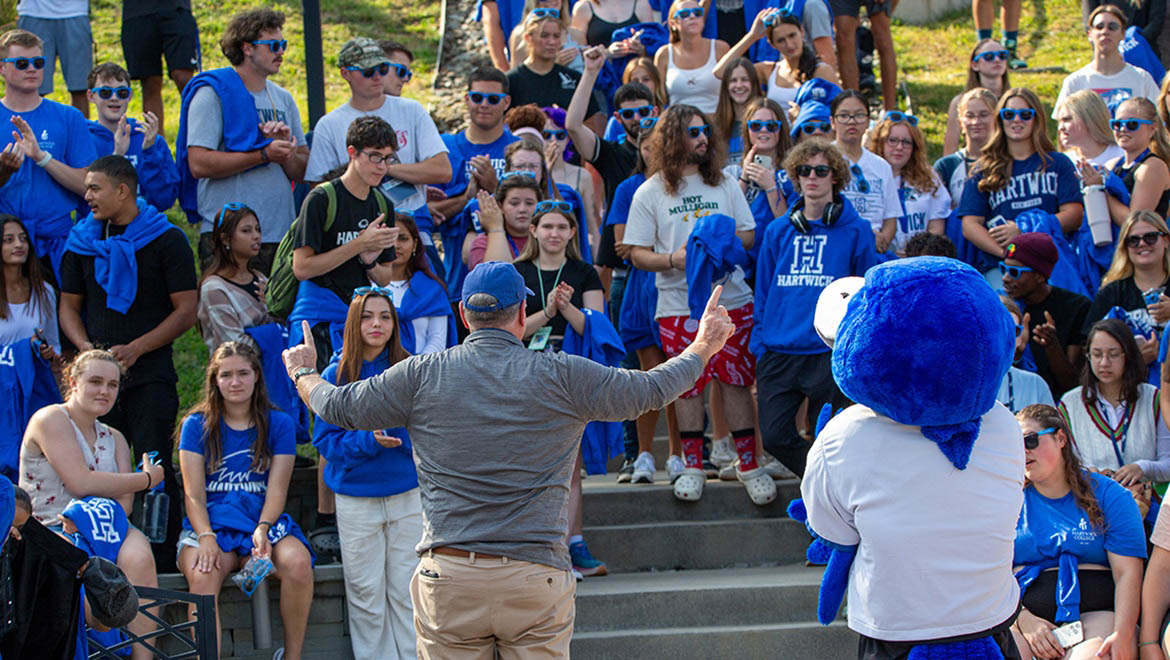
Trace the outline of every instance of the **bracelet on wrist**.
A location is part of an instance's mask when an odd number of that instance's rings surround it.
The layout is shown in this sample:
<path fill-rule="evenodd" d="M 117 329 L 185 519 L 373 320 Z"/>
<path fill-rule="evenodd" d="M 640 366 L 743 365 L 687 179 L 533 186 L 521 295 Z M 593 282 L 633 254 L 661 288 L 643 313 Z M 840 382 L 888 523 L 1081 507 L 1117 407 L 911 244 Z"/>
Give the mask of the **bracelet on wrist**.
<path fill-rule="evenodd" d="M 48 163 L 52 160 L 52 153 L 45 152 L 40 160 L 35 161 L 36 165 L 42 168 L 46 167 Z"/>
<path fill-rule="evenodd" d="M 668 263 L 669 269 L 674 269 L 673 260 L 673 253 L 668 253 Z"/>
<path fill-rule="evenodd" d="M 199 533 L 197 536 L 197 540 L 201 540 L 202 538 L 210 536 L 211 537 L 217 537 L 217 534 L 213 531 L 206 531 L 208 532 Z"/>
<path fill-rule="evenodd" d="M 1139 642 L 1138 646 L 1142 646 L 1159 644 L 1161 640 L 1152 640 L 1154 641 Z"/>
<path fill-rule="evenodd" d="M 267 145 L 259 150 L 261 158 L 261 163 L 269 163 L 269 158 L 267 154 Z"/>
<path fill-rule="evenodd" d="M 148 482 L 146 486 L 143 490 L 150 490 L 153 484 L 153 480 L 149 472 L 144 471 L 143 474 L 145 474 L 148 478 Z"/>
<path fill-rule="evenodd" d="M 269 528 L 270 529 L 273 525 L 273 523 L 265 521 L 261 521 L 257 523 L 257 527 L 263 525 Z"/>

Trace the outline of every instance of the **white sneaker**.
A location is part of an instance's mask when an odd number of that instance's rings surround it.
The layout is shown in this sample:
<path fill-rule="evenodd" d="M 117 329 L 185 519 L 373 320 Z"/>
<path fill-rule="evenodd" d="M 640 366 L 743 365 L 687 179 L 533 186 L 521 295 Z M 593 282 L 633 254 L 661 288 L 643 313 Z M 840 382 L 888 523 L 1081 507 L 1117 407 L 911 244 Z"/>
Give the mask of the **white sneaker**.
<path fill-rule="evenodd" d="M 709 459 L 721 468 L 731 464 L 738 458 L 730 436 L 726 436 L 722 438 L 717 438 L 713 440 L 710 452 Z"/>
<path fill-rule="evenodd" d="M 764 455 L 765 462 L 761 463 L 764 471 L 775 480 L 799 479 L 799 477 L 776 459 L 770 456 Z"/>
<path fill-rule="evenodd" d="M 633 483 L 638 483 L 653 484 L 653 476 L 656 469 L 654 459 L 652 454 L 648 452 L 641 452 L 634 462 L 634 469 L 631 481 Z"/>
<path fill-rule="evenodd" d="M 673 484 L 683 472 L 685 469 L 685 464 L 679 455 L 670 455 L 666 462 L 666 470 L 670 483 Z"/>
<path fill-rule="evenodd" d="M 738 459 L 725 466 L 720 468 L 718 476 L 721 481 L 737 481 L 738 479 L 737 473 Z"/>

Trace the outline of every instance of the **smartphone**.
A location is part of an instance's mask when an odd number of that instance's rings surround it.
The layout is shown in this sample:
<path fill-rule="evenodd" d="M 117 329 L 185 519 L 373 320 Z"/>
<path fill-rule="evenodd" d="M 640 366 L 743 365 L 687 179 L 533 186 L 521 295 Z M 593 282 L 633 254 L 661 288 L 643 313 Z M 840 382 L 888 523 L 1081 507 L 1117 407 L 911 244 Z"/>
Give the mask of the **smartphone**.
<path fill-rule="evenodd" d="M 1081 621 L 1074 621 L 1061 626 L 1051 631 L 1063 648 L 1068 648 L 1080 643 L 1084 640 L 1084 633 Z"/>
<path fill-rule="evenodd" d="M 1157 303 L 1162 292 L 1162 287 L 1157 287 L 1143 292 L 1143 299 L 1147 307 Z"/>
<path fill-rule="evenodd" d="M 758 154 L 753 157 L 753 162 L 766 168 L 771 169 L 773 168 L 773 161 L 771 156 Z"/>
<path fill-rule="evenodd" d="M 1006 224 L 1006 220 L 1001 215 L 997 215 L 986 221 L 986 228 L 991 229 L 995 227 L 1001 226 Z"/>
<path fill-rule="evenodd" d="M 49 345 L 49 343 L 43 332 L 39 327 L 34 330 L 34 337 L 43 345 Z"/>

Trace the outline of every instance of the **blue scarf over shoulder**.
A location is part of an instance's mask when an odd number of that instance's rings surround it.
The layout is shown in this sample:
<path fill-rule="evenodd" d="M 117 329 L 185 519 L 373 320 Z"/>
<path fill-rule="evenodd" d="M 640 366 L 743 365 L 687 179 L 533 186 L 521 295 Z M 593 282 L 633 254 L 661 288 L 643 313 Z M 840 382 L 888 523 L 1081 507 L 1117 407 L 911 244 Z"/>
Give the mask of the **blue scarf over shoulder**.
<path fill-rule="evenodd" d="M 396 310 L 399 318 L 400 337 L 404 349 L 412 355 L 417 354 L 418 343 L 412 321 L 416 319 L 432 316 L 447 316 L 447 348 L 454 346 L 458 338 L 453 311 L 450 305 L 448 293 L 438 282 L 421 271 L 416 271 L 410 278 L 409 285 L 400 305 Z"/>

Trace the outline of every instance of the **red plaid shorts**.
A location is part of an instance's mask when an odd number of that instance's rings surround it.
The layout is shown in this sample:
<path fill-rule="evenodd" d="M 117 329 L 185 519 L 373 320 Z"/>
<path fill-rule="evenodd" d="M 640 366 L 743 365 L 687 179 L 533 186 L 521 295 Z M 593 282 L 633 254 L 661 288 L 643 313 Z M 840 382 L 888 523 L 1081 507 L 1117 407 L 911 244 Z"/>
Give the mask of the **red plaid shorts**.
<path fill-rule="evenodd" d="M 686 399 L 698 396 L 713 377 L 728 385 L 746 387 L 753 385 L 755 381 L 756 358 L 748 349 L 753 322 L 753 304 L 749 303 L 741 307 L 727 311 L 737 329 L 720 352 L 714 355 L 693 388 L 682 394 L 679 398 Z M 675 357 L 683 352 L 695 338 L 699 322 L 686 316 L 673 316 L 658 318 L 659 333 L 663 349 L 667 357 Z"/>

